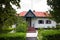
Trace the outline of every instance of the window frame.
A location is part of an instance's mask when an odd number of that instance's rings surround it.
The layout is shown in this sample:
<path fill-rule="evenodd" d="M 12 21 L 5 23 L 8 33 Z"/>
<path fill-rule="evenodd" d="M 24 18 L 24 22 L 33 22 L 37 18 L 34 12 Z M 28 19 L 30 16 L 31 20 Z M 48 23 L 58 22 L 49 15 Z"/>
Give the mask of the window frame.
<path fill-rule="evenodd" d="M 38 20 L 38 24 L 44 24 L 44 20 Z"/>
<path fill-rule="evenodd" d="M 46 24 L 51 24 L 51 20 L 46 20 Z"/>

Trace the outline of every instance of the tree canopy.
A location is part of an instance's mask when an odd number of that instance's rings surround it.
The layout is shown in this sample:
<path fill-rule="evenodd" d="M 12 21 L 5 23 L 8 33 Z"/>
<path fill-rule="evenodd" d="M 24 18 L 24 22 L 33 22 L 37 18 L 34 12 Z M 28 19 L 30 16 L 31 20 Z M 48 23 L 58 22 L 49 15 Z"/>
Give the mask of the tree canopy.
<path fill-rule="evenodd" d="M 15 16 L 16 11 L 12 8 L 11 2 L 14 6 L 15 5 L 19 7 L 21 6 L 19 4 L 20 0 L 0 0 L 0 30 L 1 28 L 1 27 L 6 26 L 6 27 L 10 26 L 16 22 L 16 14 Z"/>
<path fill-rule="evenodd" d="M 51 9 L 52 9 L 54 10 L 50 10 L 50 14 L 51 13 L 53 18 L 54 18 L 55 21 L 59 23 L 60 21 L 60 0 L 47 0 L 48 4 L 49 6 L 50 4 Z"/>

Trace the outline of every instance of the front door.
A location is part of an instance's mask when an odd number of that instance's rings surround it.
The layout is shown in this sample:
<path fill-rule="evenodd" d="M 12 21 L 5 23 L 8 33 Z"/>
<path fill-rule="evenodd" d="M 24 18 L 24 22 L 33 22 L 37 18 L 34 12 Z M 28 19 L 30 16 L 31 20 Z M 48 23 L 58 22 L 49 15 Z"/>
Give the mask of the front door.
<path fill-rule="evenodd" d="M 26 18 L 27 23 L 28 21 L 28 26 L 31 27 L 31 17 L 27 17 L 29 18 Z"/>

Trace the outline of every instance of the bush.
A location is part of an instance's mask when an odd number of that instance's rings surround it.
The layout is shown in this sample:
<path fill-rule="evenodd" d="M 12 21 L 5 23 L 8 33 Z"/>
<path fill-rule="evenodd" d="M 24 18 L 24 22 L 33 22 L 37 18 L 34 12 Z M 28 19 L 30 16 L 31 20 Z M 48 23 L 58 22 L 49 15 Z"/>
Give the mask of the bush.
<path fill-rule="evenodd" d="M 57 34 L 53 35 L 48 35 L 43 37 L 43 40 L 60 40 L 60 34 Z"/>
<path fill-rule="evenodd" d="M 18 24 L 16 28 L 16 32 L 26 32 L 27 30 L 27 24 L 25 23 L 21 23 L 23 24 Z"/>
<path fill-rule="evenodd" d="M 58 25 L 57 24 L 56 29 L 60 29 L 60 25 Z"/>
<path fill-rule="evenodd" d="M 26 32 L 27 30 L 27 23 L 25 19 L 20 17 L 19 17 L 17 21 L 16 28 L 16 32 Z"/>
<path fill-rule="evenodd" d="M 15 29 L 13 28 L 2 28 L 0 31 L 0 33 L 7 33 Z"/>
<path fill-rule="evenodd" d="M 44 28 L 38 28 L 38 30 L 44 30 Z"/>
<path fill-rule="evenodd" d="M 41 38 L 42 40 L 60 40 L 60 30 L 43 30 L 43 31 L 42 30 L 41 31 L 39 30 L 39 33 L 38 36 L 39 38 Z M 41 40 L 39 39 L 39 40 Z M 42 37 L 42 38 L 41 37 Z"/>
<path fill-rule="evenodd" d="M 47 29 L 51 29 L 49 25 L 47 28 Z"/>
<path fill-rule="evenodd" d="M 52 26 L 52 29 L 56 29 L 56 27 Z"/>
<path fill-rule="evenodd" d="M 0 34 L 0 40 L 25 40 L 27 38 L 25 36 L 27 35 L 24 33 L 8 33 L 6 34 Z"/>

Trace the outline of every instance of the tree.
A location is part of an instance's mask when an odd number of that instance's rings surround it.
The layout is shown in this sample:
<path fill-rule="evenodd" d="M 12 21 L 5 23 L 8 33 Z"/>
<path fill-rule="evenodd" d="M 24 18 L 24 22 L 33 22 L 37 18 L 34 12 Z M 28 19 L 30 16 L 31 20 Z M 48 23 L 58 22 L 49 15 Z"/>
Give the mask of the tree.
<path fill-rule="evenodd" d="M 60 0 L 47 0 L 48 4 L 49 5 L 50 5 L 51 9 L 52 9 L 54 10 L 50 10 L 50 12 L 55 21 L 59 23 L 60 21 Z"/>
<path fill-rule="evenodd" d="M 19 4 L 20 0 L 0 0 L 0 30 L 4 27 L 6 27 L 10 26 L 15 23 L 16 23 L 16 14 L 15 16 L 16 11 L 12 8 L 11 2 L 14 6 L 15 5 L 19 7 L 21 6 Z"/>

